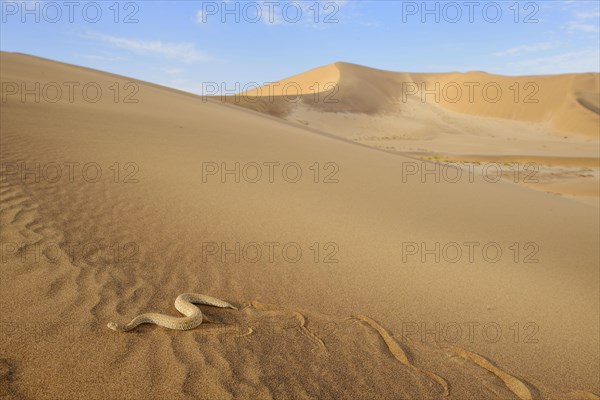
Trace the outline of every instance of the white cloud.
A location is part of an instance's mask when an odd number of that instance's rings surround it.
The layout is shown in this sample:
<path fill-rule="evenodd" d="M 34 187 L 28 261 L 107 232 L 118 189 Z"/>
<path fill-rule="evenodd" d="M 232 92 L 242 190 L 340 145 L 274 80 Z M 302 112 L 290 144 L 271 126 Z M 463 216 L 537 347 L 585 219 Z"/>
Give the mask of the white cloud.
<path fill-rule="evenodd" d="M 494 56 L 502 57 L 503 56 L 508 56 L 526 52 L 535 52 L 547 50 L 554 48 L 556 45 L 555 43 L 547 42 L 540 42 L 542 43 L 537 43 L 529 45 L 523 45 L 515 47 L 510 48 L 504 51 L 493 53 Z"/>
<path fill-rule="evenodd" d="M 168 74 L 173 75 L 175 75 L 183 73 L 185 71 L 181 68 L 165 68 L 164 71 L 165 72 Z"/>
<path fill-rule="evenodd" d="M 570 21 L 569 23 L 568 21 L 566 28 L 570 31 L 578 31 L 590 33 L 595 33 L 600 32 L 600 28 L 598 25 L 583 23 L 575 21 Z"/>
<path fill-rule="evenodd" d="M 580 1 L 575 4 L 572 4 L 573 7 L 569 10 L 572 17 L 562 28 L 572 33 L 574 32 L 595 33 L 600 32 L 600 7 L 598 2 L 586 2 Z"/>
<path fill-rule="evenodd" d="M 599 9 L 594 11 L 578 11 L 574 13 L 575 18 L 580 19 L 587 19 L 600 18 L 600 13 Z"/>
<path fill-rule="evenodd" d="M 194 22 L 198 24 L 202 24 L 208 21 L 208 18 L 205 19 L 204 17 L 204 13 L 202 10 L 198 10 L 195 16 L 194 21 Z"/>
<path fill-rule="evenodd" d="M 552 56 L 535 58 L 514 62 L 508 63 L 508 66 L 518 74 L 547 74 L 585 72 L 600 72 L 600 56 L 597 48 L 590 47 L 558 54 Z"/>
<path fill-rule="evenodd" d="M 99 55 L 91 54 L 89 55 L 83 55 L 82 57 L 89 60 L 108 61 L 121 61 L 126 59 L 122 57 L 111 56 Z"/>
<path fill-rule="evenodd" d="M 196 49 L 194 43 L 167 43 L 160 41 L 145 41 L 101 34 L 90 34 L 86 37 L 93 39 L 102 41 L 112 46 L 130 51 L 139 54 L 145 54 L 158 55 L 170 59 L 180 60 L 186 63 L 192 63 L 202 61 L 209 61 L 214 58 Z"/>

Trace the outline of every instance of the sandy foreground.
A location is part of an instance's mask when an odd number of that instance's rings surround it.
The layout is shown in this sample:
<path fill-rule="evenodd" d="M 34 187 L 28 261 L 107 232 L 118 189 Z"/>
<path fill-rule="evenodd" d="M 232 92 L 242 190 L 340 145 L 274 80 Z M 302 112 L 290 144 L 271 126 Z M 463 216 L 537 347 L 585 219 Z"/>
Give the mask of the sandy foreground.
<path fill-rule="evenodd" d="M 492 183 L 479 174 L 453 182 L 414 172 L 442 165 L 425 159 L 431 155 L 466 156 L 458 161 L 482 161 L 470 156 L 543 156 L 566 169 L 582 168 L 582 191 L 594 180 L 598 147 L 598 118 L 588 89 L 598 76 L 549 77 L 557 91 L 546 120 L 542 111 L 504 111 L 516 116 L 505 123 L 524 127 L 524 144 L 516 143 L 520 131 L 512 129 L 499 139 L 483 134 L 472 150 L 443 145 L 451 137 L 435 127 L 454 121 L 431 118 L 431 140 L 415 137 L 414 155 L 400 154 L 406 140 L 383 152 L 368 141 L 381 141 L 382 128 L 342 137 L 337 120 L 349 119 L 348 127 L 379 119 L 383 125 L 407 118 L 362 108 L 384 98 L 344 94 L 338 113 L 315 109 L 315 105 L 278 103 L 276 113 L 264 102 L 250 110 L 131 79 L 20 54 L 2 52 L 0 62 L 2 86 L 1 129 L 0 397 L 42 399 L 322 398 L 327 399 L 519 399 L 538 398 L 597 399 L 599 391 L 599 207 L 502 179 Z M 210 321 L 191 331 L 174 331 L 146 324 L 129 333 L 116 333 L 105 326 L 110 321 L 126 322 L 136 315 L 149 311 L 178 316 L 172 302 L 184 291 L 206 294 L 234 303 L 238 311 L 201 306 Z M 465 133 L 456 125 L 457 135 L 475 135 L 478 124 L 502 123 L 493 110 L 423 103 L 414 113 L 434 112 L 439 109 L 474 125 Z M 509 140 L 523 152 L 486 152 L 485 140 Z M 563 80 L 569 81 L 583 100 L 574 104 L 560 101 Z M 21 82 L 40 83 L 41 99 L 21 94 Z M 373 87 L 355 77 L 350 87 L 369 94 Z M 324 80 L 336 79 L 337 67 L 322 71 Z M 63 88 L 62 96 L 54 100 L 52 81 Z M 413 124 L 426 133 L 425 119 L 414 117 Z M 70 99 L 64 82 L 79 83 Z M 302 112 L 304 123 L 285 119 Z M 547 137 L 548 151 L 540 150 L 541 137 Z M 96 87 L 103 95 L 93 103 Z M 85 96 L 81 88 L 94 83 Z"/>

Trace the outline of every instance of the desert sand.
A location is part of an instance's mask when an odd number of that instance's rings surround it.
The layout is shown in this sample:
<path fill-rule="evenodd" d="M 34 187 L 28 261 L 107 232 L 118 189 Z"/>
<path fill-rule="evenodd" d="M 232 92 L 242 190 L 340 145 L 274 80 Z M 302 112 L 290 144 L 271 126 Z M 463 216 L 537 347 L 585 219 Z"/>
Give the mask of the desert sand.
<path fill-rule="evenodd" d="M 392 107 L 384 87 L 356 75 L 331 110 L 318 110 L 314 105 L 278 103 L 275 113 L 266 102 L 254 104 L 252 110 L 120 76 L 20 54 L 0 53 L 2 87 L 0 212 L 2 255 L 0 266 L 0 395 L 7 398 L 40 399 L 179 399 L 190 398 L 215 399 L 341 399 L 522 399 L 537 398 L 596 399 L 599 392 L 599 207 L 502 179 L 492 184 L 479 175 L 454 182 L 408 176 L 406 167 L 435 168 L 438 164 L 401 151 L 454 155 L 559 157 L 565 168 L 594 168 L 598 143 L 594 97 L 588 93 L 596 75 L 546 77 L 556 92 L 550 104 L 525 109 L 507 104 L 503 111 L 452 104 L 415 103 L 412 117 L 381 112 L 379 107 Z M 109 321 L 127 322 L 144 311 L 179 316 L 172 303 L 183 292 L 210 295 L 236 306 L 238 310 L 199 306 L 210 321 L 191 331 L 176 331 L 146 324 L 124 334 L 106 328 Z M 104 95 L 95 103 L 75 89 L 72 103 L 66 94 L 55 102 L 40 100 L 15 94 L 4 82 L 29 83 L 96 83 Z M 450 255 L 410 254 L 411 244 L 442 245 L 478 242 L 472 261 L 465 255 L 453 263 Z M 402 139 L 383 152 L 381 135 L 403 121 L 413 144 L 409 150 Z M 315 71 L 320 80 L 343 80 L 346 68 L 352 73 L 364 68 L 339 64 Z M 523 147 L 520 152 L 488 151 L 490 142 Z M 502 256 L 482 256 L 481 248 L 493 242 Z M 500 137 L 478 132 L 479 124 L 494 126 Z M 239 184 L 234 173 L 222 175 L 223 169 L 233 170 L 240 163 Z M 456 121 L 463 121 L 449 135 L 441 131 Z M 470 152 L 463 145 L 476 139 Z M 121 89 L 115 101 L 114 84 Z"/>
<path fill-rule="evenodd" d="M 567 196 L 594 206 L 598 204 L 600 165 L 599 150 L 600 74 L 595 73 L 546 76 L 500 76 L 480 72 L 435 74 L 391 72 L 340 62 L 315 69 L 236 96 L 216 97 L 221 100 L 282 118 L 286 120 L 373 147 L 425 159 L 457 163 L 535 164 L 537 185 L 526 185 L 553 195 Z M 516 183 L 523 184 L 522 180 L 512 179 Z"/>

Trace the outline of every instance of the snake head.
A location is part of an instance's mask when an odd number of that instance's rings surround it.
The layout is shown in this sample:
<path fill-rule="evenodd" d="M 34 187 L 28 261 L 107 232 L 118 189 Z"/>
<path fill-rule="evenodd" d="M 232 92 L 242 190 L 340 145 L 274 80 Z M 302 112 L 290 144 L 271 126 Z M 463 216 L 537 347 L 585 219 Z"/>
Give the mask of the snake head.
<path fill-rule="evenodd" d="M 115 331 L 122 331 L 119 328 L 118 324 L 114 322 L 109 322 L 107 325 L 107 327 Z"/>

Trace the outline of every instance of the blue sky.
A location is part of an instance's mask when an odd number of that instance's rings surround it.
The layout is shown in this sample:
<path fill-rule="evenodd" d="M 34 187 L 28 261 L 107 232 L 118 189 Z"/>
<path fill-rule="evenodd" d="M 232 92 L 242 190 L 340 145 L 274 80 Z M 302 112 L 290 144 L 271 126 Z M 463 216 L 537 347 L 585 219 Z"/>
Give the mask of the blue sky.
<path fill-rule="evenodd" d="M 2 1 L 0 48 L 4 51 L 16 51 L 111 72 L 197 93 L 202 92 L 203 82 L 224 83 L 229 91 L 253 82 L 263 84 L 337 61 L 345 61 L 393 71 L 436 72 L 481 70 L 504 75 L 521 75 L 578 72 L 600 72 L 600 2 L 595 0 L 551 1 L 368 1 L 364 0 L 322 1 L 122 1 Z"/>

